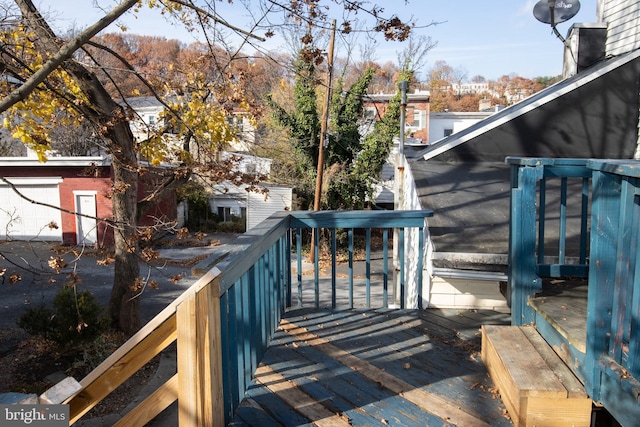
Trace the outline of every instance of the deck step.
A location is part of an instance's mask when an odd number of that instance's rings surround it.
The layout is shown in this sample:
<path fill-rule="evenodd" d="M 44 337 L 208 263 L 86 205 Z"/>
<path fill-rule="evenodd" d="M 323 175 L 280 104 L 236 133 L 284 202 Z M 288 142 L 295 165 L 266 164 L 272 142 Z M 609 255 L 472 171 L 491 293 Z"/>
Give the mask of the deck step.
<path fill-rule="evenodd" d="M 482 330 L 482 359 L 498 389 L 515 426 L 553 427 L 558 426 L 589 426 L 591 421 L 592 402 L 585 392 L 583 386 L 552 349 L 533 327 L 483 325 Z"/>

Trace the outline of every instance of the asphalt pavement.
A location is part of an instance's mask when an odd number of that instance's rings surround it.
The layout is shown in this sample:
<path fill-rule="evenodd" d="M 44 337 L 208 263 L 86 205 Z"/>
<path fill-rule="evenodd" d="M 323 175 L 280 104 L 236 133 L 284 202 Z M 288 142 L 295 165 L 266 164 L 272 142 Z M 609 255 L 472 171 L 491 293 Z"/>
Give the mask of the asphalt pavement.
<path fill-rule="evenodd" d="M 0 330 L 16 328 L 16 322 L 26 309 L 41 304 L 50 305 L 55 295 L 62 285 L 71 281 L 71 274 L 77 274 L 81 280 L 77 287 L 79 292 L 90 291 L 102 305 L 107 306 L 113 282 L 114 265 L 101 265 L 97 262 L 103 258 L 95 250 L 81 247 L 55 246 L 51 242 L 33 241 L 2 241 L 0 245 L 0 296 Z M 198 279 L 191 275 L 191 265 L 200 258 L 213 252 L 219 246 L 186 246 L 182 243 L 174 246 L 166 245 L 158 249 L 159 259 L 152 267 L 141 261 L 141 277 L 158 281 L 158 289 L 147 288 L 140 294 L 142 323 L 146 323 Z M 215 235 L 208 238 L 213 243 L 223 244 L 233 239 L 235 235 Z M 50 262 L 57 257 L 63 258 L 64 262 L 58 272 L 50 266 Z M 176 283 L 170 279 L 178 275 L 183 278 Z M 0 355 L 2 351 L 0 342 Z"/>

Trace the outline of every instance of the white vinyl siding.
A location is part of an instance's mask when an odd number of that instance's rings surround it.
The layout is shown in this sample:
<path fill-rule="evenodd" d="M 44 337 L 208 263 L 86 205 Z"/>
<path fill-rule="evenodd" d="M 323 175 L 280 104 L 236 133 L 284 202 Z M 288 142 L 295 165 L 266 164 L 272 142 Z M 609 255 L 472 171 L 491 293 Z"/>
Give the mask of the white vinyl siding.
<path fill-rule="evenodd" d="M 291 188 L 281 187 L 268 187 L 269 192 L 265 198 L 265 194 L 253 192 L 248 192 L 247 223 L 246 227 L 247 231 L 253 228 L 265 219 L 277 212 L 286 211 L 291 210 L 293 194 Z"/>
<path fill-rule="evenodd" d="M 606 55 L 619 55 L 640 48 L 640 0 L 606 0 L 604 6 L 603 15 L 603 19 L 608 25 L 606 48 Z"/>

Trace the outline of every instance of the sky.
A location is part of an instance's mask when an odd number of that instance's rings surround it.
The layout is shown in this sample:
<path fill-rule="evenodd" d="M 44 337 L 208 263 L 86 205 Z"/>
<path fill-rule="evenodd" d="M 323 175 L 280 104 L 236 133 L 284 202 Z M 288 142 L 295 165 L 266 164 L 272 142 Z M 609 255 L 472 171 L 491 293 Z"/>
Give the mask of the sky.
<path fill-rule="evenodd" d="M 555 76 L 562 73 L 563 44 L 552 32 L 550 26 L 535 19 L 532 12 L 537 0 L 511 0 L 500 2 L 473 0 L 446 1 L 438 0 L 402 0 L 369 0 L 384 8 L 387 16 L 396 14 L 403 19 L 412 19 L 416 21 L 416 33 L 430 37 L 438 45 L 429 51 L 425 65 L 418 73 L 423 76 L 436 61 L 445 61 L 454 68 L 465 69 L 469 78 L 480 75 L 488 79 L 496 79 L 503 75 L 514 73 L 523 77 Z M 73 26 L 82 28 L 93 23 L 102 16 L 94 0 L 34 0 L 43 13 L 50 13 L 58 30 L 65 30 Z M 130 33 L 176 38 L 188 43 L 195 40 L 194 35 L 179 27 L 168 24 L 158 12 L 142 11 L 136 17 L 131 14 L 118 22 L 125 25 Z M 577 23 L 593 23 L 596 19 L 596 0 L 581 0 L 578 14 L 567 22 L 558 25 L 559 33 L 566 37 L 570 25 Z M 249 19 L 239 0 L 230 5 L 225 0 L 217 4 L 220 15 L 229 22 L 243 28 L 248 28 Z M 379 36 L 374 59 L 381 63 L 388 61 L 397 62 L 397 52 L 402 50 L 403 44 L 399 42 L 384 42 Z M 285 44 L 280 38 L 268 39 L 261 48 L 268 51 L 287 51 Z M 114 0 L 97 0 L 100 6 L 107 7 L 114 4 Z M 344 47 L 336 44 L 336 56 L 346 55 Z M 119 31 L 118 27 L 112 26 L 106 30 L 112 32 Z"/>

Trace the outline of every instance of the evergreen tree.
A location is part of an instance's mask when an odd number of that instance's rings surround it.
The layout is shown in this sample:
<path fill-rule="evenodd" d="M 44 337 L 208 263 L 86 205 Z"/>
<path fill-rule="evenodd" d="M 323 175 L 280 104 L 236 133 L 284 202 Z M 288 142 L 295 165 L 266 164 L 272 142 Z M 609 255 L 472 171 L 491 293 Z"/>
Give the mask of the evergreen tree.
<path fill-rule="evenodd" d="M 375 123 L 373 131 L 366 136 L 363 141 L 353 167 L 346 178 L 336 190 L 339 190 L 339 195 L 335 195 L 344 200 L 346 206 L 350 205 L 350 209 L 362 209 L 368 201 L 372 200 L 375 190 L 375 185 L 380 176 L 383 167 L 391 152 L 394 137 L 399 136 L 401 105 L 401 94 L 399 90 L 394 97 L 390 100 L 384 117 Z M 414 72 L 403 70 L 398 81 L 411 81 Z"/>
<path fill-rule="evenodd" d="M 305 163 L 299 165 L 301 172 L 310 168 L 317 169 L 317 160 L 320 130 L 320 121 L 317 109 L 316 80 L 316 69 L 314 63 L 305 61 L 301 55 L 297 60 L 295 66 L 296 83 L 294 90 L 294 110 L 289 112 L 277 104 L 268 96 L 267 101 L 274 111 L 276 122 L 286 128 L 292 136 L 294 147 L 298 153 L 302 154 Z"/>

